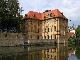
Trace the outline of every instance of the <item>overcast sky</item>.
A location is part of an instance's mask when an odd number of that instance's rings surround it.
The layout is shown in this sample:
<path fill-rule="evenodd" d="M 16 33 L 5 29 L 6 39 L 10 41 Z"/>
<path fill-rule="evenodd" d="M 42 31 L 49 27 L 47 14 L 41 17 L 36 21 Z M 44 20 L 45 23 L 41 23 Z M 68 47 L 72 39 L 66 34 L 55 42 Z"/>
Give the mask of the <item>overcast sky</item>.
<path fill-rule="evenodd" d="M 69 25 L 73 25 L 73 22 L 75 26 L 80 25 L 80 0 L 19 0 L 21 8 L 22 6 L 24 11 L 22 13 L 23 15 L 27 13 L 28 11 L 32 11 L 43 12 L 46 10 L 51 10 L 58 9 L 62 12 L 63 12 L 64 15 L 70 20 L 72 21 L 69 21 Z"/>

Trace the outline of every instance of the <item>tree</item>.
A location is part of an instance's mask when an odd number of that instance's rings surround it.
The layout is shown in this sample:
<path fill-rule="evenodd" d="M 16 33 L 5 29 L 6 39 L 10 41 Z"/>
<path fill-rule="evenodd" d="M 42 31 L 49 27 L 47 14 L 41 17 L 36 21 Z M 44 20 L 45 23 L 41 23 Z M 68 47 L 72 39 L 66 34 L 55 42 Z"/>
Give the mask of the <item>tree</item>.
<path fill-rule="evenodd" d="M 79 60 L 80 58 L 80 46 L 77 46 L 76 49 L 76 55 Z"/>
<path fill-rule="evenodd" d="M 0 0 L 0 19 L 1 29 L 7 28 L 9 30 L 14 27 L 18 28 L 17 27 L 20 25 L 19 21 L 20 23 L 21 17 L 20 13 L 20 9 L 19 5 L 18 0 Z"/>
<path fill-rule="evenodd" d="M 79 24 L 76 30 L 76 38 L 80 38 L 80 26 Z"/>
<path fill-rule="evenodd" d="M 76 44 L 76 36 L 74 34 L 74 36 L 69 38 L 68 46 L 70 47 L 74 47 Z"/>

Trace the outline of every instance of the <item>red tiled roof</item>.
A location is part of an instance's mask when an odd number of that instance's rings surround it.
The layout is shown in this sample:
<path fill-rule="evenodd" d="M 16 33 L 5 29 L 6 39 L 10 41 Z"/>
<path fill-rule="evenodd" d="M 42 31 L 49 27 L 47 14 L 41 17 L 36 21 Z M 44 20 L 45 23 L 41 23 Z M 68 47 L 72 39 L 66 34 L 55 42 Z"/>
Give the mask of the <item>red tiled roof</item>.
<path fill-rule="evenodd" d="M 57 17 L 59 17 L 61 13 L 58 9 L 53 10 L 51 12 Z"/>
<path fill-rule="evenodd" d="M 53 10 L 52 9 L 52 13 L 57 17 L 59 17 L 63 16 L 63 18 L 68 19 L 62 14 L 64 13 L 62 13 L 57 9 Z"/>
<path fill-rule="evenodd" d="M 68 32 L 69 37 L 70 36 L 74 35 L 74 32 Z"/>
<path fill-rule="evenodd" d="M 33 19 L 44 20 L 44 16 L 49 15 L 47 14 L 51 13 L 55 15 L 55 17 L 60 17 L 62 13 L 57 9 L 54 10 L 41 13 L 30 11 L 28 12 L 26 18 L 32 18 Z M 64 18 L 68 19 L 66 18 L 63 14 Z M 34 17 L 35 14 L 35 18 Z"/>
<path fill-rule="evenodd" d="M 27 13 L 27 18 L 34 18 L 34 14 L 35 16 L 36 19 L 40 19 L 41 21 L 41 13 L 30 11 Z"/>

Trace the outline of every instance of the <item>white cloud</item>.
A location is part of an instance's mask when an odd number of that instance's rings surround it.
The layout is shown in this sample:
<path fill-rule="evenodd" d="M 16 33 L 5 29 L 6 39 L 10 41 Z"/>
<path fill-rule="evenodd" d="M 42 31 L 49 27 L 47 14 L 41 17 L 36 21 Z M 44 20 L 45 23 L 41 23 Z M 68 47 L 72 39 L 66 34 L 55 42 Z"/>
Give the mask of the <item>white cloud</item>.
<path fill-rule="evenodd" d="M 44 0 L 45 1 L 39 0 L 34 0 L 28 1 L 30 0 L 23 0 L 25 1 L 21 0 L 20 1 L 20 6 L 22 6 L 25 11 L 33 10 L 34 11 L 42 11 L 43 7 L 44 9 L 45 7 L 48 3 L 48 2 Z"/>
<path fill-rule="evenodd" d="M 65 16 L 69 19 L 73 20 L 74 22 L 75 20 L 79 21 L 80 17 L 80 0 L 19 0 L 20 4 L 20 6 L 22 6 L 24 10 L 23 14 L 24 14 L 31 10 L 39 12 L 43 12 L 45 10 L 50 9 L 50 10 L 54 9 L 58 9 L 62 12 L 63 12 Z"/>

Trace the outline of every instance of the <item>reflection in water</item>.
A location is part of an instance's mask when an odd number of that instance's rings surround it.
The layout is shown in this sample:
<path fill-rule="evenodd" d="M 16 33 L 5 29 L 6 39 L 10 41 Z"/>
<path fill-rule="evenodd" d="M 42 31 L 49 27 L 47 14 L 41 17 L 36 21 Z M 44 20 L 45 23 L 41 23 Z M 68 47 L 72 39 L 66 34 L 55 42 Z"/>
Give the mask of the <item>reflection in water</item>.
<path fill-rule="evenodd" d="M 68 60 L 78 60 L 76 55 L 74 54 L 76 54 L 76 50 L 71 47 L 72 48 L 68 49 Z"/>
<path fill-rule="evenodd" d="M 38 47 L 33 47 L 35 46 L 29 47 L 0 47 L 0 60 L 68 60 L 68 56 L 67 49 L 68 51 L 67 47 L 62 44 L 58 46 L 48 46 L 40 47 L 42 46 Z"/>
<path fill-rule="evenodd" d="M 74 55 L 70 55 L 68 58 L 68 60 L 78 60 L 76 56 Z"/>
<path fill-rule="evenodd" d="M 78 60 L 80 60 L 80 45 L 78 46 L 76 46 L 76 55 Z"/>
<path fill-rule="evenodd" d="M 80 60 L 80 46 L 77 46 L 73 47 L 68 47 L 71 49 L 68 49 L 68 57 L 69 55 L 68 60 Z"/>

